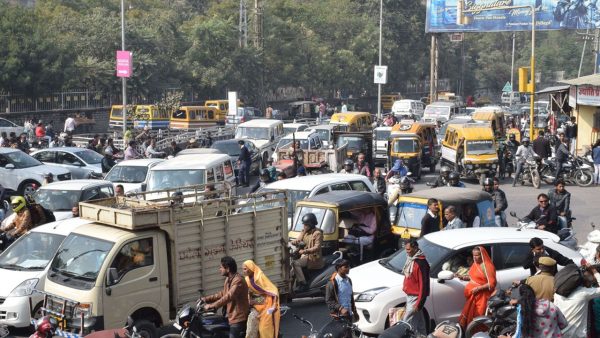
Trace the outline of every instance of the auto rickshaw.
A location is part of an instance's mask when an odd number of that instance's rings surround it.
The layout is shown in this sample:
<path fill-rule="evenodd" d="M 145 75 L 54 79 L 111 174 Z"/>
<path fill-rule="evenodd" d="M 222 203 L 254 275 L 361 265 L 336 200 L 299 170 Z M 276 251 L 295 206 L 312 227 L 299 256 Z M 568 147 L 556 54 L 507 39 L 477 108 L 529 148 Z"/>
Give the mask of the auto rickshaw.
<path fill-rule="evenodd" d="M 479 122 L 488 122 L 491 126 L 495 136 L 497 142 L 504 142 L 506 138 L 505 137 L 506 132 L 505 111 L 500 107 L 491 106 L 489 107 L 483 107 L 476 110 L 472 115 L 472 120 Z"/>
<path fill-rule="evenodd" d="M 356 191 L 339 190 L 317 195 L 297 202 L 292 225 L 289 235 L 290 239 L 298 238 L 303 228 L 302 217 L 309 212 L 316 215 L 318 222 L 317 227 L 323 231 L 323 256 L 329 255 L 338 250 L 345 251 L 353 263 L 364 263 L 376 259 L 386 257 L 396 250 L 395 239 L 391 232 L 387 201 L 380 195 L 376 193 Z M 363 231 L 364 229 L 374 229 L 374 230 Z M 368 231 L 374 231 L 371 236 Z"/>
<path fill-rule="evenodd" d="M 392 225 L 392 233 L 399 237 L 400 241 L 404 241 L 412 238 L 416 238 L 420 237 L 421 229 L 421 221 L 428 209 L 427 203 L 430 198 L 434 198 L 438 200 L 439 208 L 439 229 L 441 230 L 445 227 L 444 209 L 451 205 L 455 207 L 457 216 L 465 223 L 467 227 L 491 227 L 496 226 L 495 222 L 494 203 L 490 194 L 484 191 L 474 189 L 454 187 L 439 187 L 437 188 L 424 190 L 404 195 L 400 195 L 398 199 L 396 215 Z"/>
<path fill-rule="evenodd" d="M 393 126 L 389 139 L 388 158 L 387 162 L 389 169 L 397 159 L 402 159 L 414 176 L 418 179 L 421 177 L 422 167 L 428 167 L 430 172 L 435 172 L 435 168 L 438 161 L 437 152 L 438 148 L 435 128 L 435 124 L 430 123 L 407 121 L 403 121 Z"/>
<path fill-rule="evenodd" d="M 347 144 L 346 153 L 346 158 L 349 158 L 356 162 L 359 153 L 365 154 L 365 160 L 373 167 L 372 155 L 373 141 L 372 143 L 373 137 L 372 132 L 334 132 L 334 143 L 336 149 L 341 147 L 345 144 Z"/>

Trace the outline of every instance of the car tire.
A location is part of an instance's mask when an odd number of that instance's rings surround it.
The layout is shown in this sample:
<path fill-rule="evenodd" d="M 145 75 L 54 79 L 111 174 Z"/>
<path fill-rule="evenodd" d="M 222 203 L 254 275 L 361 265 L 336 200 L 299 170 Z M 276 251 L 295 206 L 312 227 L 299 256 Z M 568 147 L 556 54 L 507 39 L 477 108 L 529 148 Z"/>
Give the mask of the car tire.
<path fill-rule="evenodd" d="M 21 196 L 30 195 L 34 193 L 41 185 L 40 183 L 34 180 L 24 180 L 26 181 L 22 182 L 18 189 L 18 191 Z M 38 186 L 35 189 L 34 186 Z"/>

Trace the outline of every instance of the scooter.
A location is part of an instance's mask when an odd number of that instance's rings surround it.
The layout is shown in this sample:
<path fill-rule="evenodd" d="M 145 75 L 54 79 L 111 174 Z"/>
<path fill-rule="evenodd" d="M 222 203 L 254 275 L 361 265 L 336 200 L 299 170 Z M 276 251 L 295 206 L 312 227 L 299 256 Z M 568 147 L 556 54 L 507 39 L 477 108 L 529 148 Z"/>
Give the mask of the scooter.
<path fill-rule="evenodd" d="M 559 237 L 559 243 L 568 247 L 574 250 L 578 249 L 577 245 L 578 243 L 576 238 L 575 233 L 572 228 L 563 228 L 558 230 L 557 234 Z M 528 229 L 535 229 L 540 221 L 546 216 L 542 215 L 539 220 L 531 221 L 527 220 L 518 217 L 514 211 L 512 211 L 508 214 L 517 219 L 518 223 L 517 225 L 519 230 Z"/>
<path fill-rule="evenodd" d="M 28 338 L 52 338 L 54 335 L 58 326 L 58 321 L 54 318 L 49 316 L 45 316 L 38 319 L 35 323 L 35 332 Z"/>
<path fill-rule="evenodd" d="M 513 335 L 516 329 L 517 317 L 517 313 L 516 308 L 510 304 L 510 297 L 508 292 L 516 287 L 514 286 L 505 291 L 500 290 L 488 300 L 487 307 L 485 315 L 481 316 L 475 317 L 472 322 L 467 325 L 465 332 L 465 338 L 469 338 L 473 337 L 484 329 L 485 332 L 494 337 L 501 335 Z"/>
<path fill-rule="evenodd" d="M 587 242 L 580 247 L 579 252 L 584 258 L 587 262 L 592 262 L 595 260 L 596 250 L 600 244 L 600 230 L 595 230 L 595 224 L 591 223 L 592 230 L 587 236 Z"/>
<path fill-rule="evenodd" d="M 324 296 L 327 283 L 335 271 L 335 264 L 343 258 L 343 253 L 340 251 L 335 251 L 334 254 L 323 257 L 325 263 L 323 268 L 315 270 L 302 269 L 306 278 L 307 286 L 306 288 L 298 288 L 294 278 L 292 282 L 292 298 L 298 298 L 311 297 Z M 299 250 L 305 246 L 302 242 L 296 245 L 289 243 L 288 246 L 290 253 L 290 259 L 293 260 L 300 258 Z"/>

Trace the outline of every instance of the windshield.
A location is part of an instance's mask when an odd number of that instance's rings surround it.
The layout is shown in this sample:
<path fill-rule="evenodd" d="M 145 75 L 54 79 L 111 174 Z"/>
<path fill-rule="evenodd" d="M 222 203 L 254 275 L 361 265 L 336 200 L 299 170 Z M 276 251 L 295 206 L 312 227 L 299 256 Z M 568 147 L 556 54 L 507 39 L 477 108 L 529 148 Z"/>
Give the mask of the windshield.
<path fill-rule="evenodd" d="M 296 132 L 297 128 L 293 127 L 284 127 L 284 135 L 290 134 Z"/>
<path fill-rule="evenodd" d="M 279 142 L 276 148 L 279 149 L 283 149 L 288 147 L 292 147 L 293 138 L 284 138 L 279 141 Z M 300 148 L 304 150 L 308 149 L 308 140 L 304 139 L 300 140 L 296 139 L 296 142 L 300 142 Z"/>
<path fill-rule="evenodd" d="M 493 140 L 479 140 L 475 141 L 466 141 L 466 150 L 467 154 L 479 155 L 484 154 L 496 154 L 496 150 L 493 143 Z"/>
<path fill-rule="evenodd" d="M 398 226 L 411 228 L 414 229 L 421 229 L 421 221 L 423 217 L 427 211 L 427 205 L 425 204 L 402 202 L 397 206 L 396 219 L 394 223 Z"/>
<path fill-rule="evenodd" d="M 316 216 L 318 223 L 317 227 L 321 229 L 325 234 L 329 234 L 334 232 L 337 227 L 335 216 L 332 210 L 328 209 L 311 207 L 300 207 L 295 217 L 295 222 L 292 231 L 300 232 L 303 228 L 302 219 L 303 216 L 308 213 L 312 213 Z"/>
<path fill-rule="evenodd" d="M 130 166 L 120 165 L 118 166 L 114 166 L 104 179 L 116 183 L 141 183 L 145 181 L 148 170 L 148 167 L 144 166 Z"/>
<path fill-rule="evenodd" d="M 422 251 L 428 262 L 431 268 L 430 271 L 434 271 L 439 263 L 449 255 L 453 251 L 445 247 L 440 246 L 423 238 L 418 240 L 420 250 Z M 390 269 L 398 273 L 402 274 L 402 270 L 406 261 L 407 257 L 405 250 L 399 250 L 391 256 L 382 260 L 381 264 Z"/>
<path fill-rule="evenodd" d="M 328 142 L 330 138 L 330 130 L 326 129 L 314 129 L 319 136 L 320 139 L 324 142 Z"/>
<path fill-rule="evenodd" d="M 113 117 L 122 117 L 122 108 L 112 108 L 111 115 Z"/>
<path fill-rule="evenodd" d="M 349 136 L 340 135 L 337 139 L 337 144 L 340 146 L 344 144 L 344 143 L 348 143 L 348 148 L 351 149 L 361 149 L 363 145 L 364 140 L 362 138 L 354 136 Z"/>
<path fill-rule="evenodd" d="M 39 189 L 34 193 L 33 197 L 36 202 L 44 207 L 44 208 L 54 212 L 55 211 L 71 211 L 73 207 L 77 205 L 80 200 L 81 194 L 81 190 L 63 190 L 43 189 Z"/>
<path fill-rule="evenodd" d="M 390 135 L 391 131 L 392 130 L 376 130 L 375 135 L 376 140 L 383 141 L 383 140 L 387 141 Z"/>
<path fill-rule="evenodd" d="M 63 235 L 39 232 L 30 232 L 22 237 L 0 254 L 0 268 L 15 270 L 41 270 L 45 269 L 49 262 L 64 239 Z"/>
<path fill-rule="evenodd" d="M 85 163 L 90 164 L 100 164 L 103 158 L 101 155 L 96 152 L 91 150 L 86 149 L 84 150 L 73 153 L 82 159 Z"/>
<path fill-rule="evenodd" d="M 255 127 L 238 127 L 235 134 L 235 138 L 247 138 L 252 139 L 269 140 L 270 138 L 269 132 L 269 128 Z"/>
<path fill-rule="evenodd" d="M 177 119 L 186 119 L 187 115 L 187 112 L 184 110 L 177 110 L 173 112 L 172 117 L 172 118 Z"/>
<path fill-rule="evenodd" d="M 412 139 L 394 139 L 393 142 L 392 152 L 397 153 L 411 153 L 418 152 L 418 143 L 416 140 Z"/>
<path fill-rule="evenodd" d="M 424 115 L 429 116 L 446 116 L 446 117 L 450 115 L 450 107 L 438 106 L 427 106 L 424 112 Z"/>
<path fill-rule="evenodd" d="M 294 212 L 295 206 L 297 201 L 299 201 L 308 198 L 310 191 L 298 190 L 286 190 L 287 196 L 287 205 L 288 217 L 291 217 Z M 258 191 L 261 192 L 276 191 L 276 189 L 262 189 Z"/>
<path fill-rule="evenodd" d="M 212 145 L 212 148 L 217 150 L 222 153 L 226 154 L 230 156 L 239 156 L 241 150 L 240 145 L 236 142 L 217 142 Z"/>
<path fill-rule="evenodd" d="M 407 101 L 399 101 L 394 103 L 392 109 L 396 111 L 401 110 L 409 110 L 411 107 L 411 102 Z"/>
<path fill-rule="evenodd" d="M 64 241 L 52 262 L 50 270 L 55 273 L 61 274 L 65 277 L 78 279 L 90 282 L 95 281 L 108 252 L 112 247 L 114 243 L 107 241 L 78 234 L 70 234 Z M 67 281 L 61 278 L 59 281 Z"/>
<path fill-rule="evenodd" d="M 205 169 L 180 169 L 178 170 L 156 170 L 151 172 L 148 182 L 148 191 L 169 189 L 195 185 L 205 184 Z"/>
<path fill-rule="evenodd" d="M 25 168 L 37 166 L 42 165 L 42 163 L 29 155 L 26 154 L 21 151 L 15 151 L 13 152 L 5 153 L 4 156 L 17 168 Z"/>

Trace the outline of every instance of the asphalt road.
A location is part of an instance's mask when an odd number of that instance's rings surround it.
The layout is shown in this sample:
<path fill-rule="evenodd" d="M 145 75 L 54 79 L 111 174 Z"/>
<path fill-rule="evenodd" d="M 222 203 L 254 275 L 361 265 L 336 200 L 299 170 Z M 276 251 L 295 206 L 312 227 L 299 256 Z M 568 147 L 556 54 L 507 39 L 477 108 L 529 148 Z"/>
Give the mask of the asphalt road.
<path fill-rule="evenodd" d="M 307 326 L 294 318 L 292 314 L 297 314 L 311 321 L 317 330 L 328 322 L 328 313 L 323 298 L 297 299 L 287 305 L 291 307 L 290 311 L 281 319 L 281 333 L 286 337 L 297 337 L 310 334 Z M 579 244 L 585 243 L 587 234 L 592 230 L 590 224 L 595 221 L 600 224 L 598 220 L 600 201 L 600 189 L 596 187 L 583 188 L 574 186 L 566 189 L 571 192 L 571 208 L 576 219 L 573 224 Z M 536 204 L 536 198 L 539 193 L 546 193 L 552 186 L 542 184 L 539 190 L 529 186 L 522 186 L 512 187 L 512 180 L 503 180 L 501 187 L 506 193 L 509 203 L 508 211 L 514 211 L 520 216 L 527 214 Z M 415 186 L 415 190 L 430 189 L 425 184 L 425 182 L 434 180 L 434 175 L 426 174 Z M 11 336 L 20 337 L 27 337 L 31 332 L 23 329 L 17 330 L 11 329 Z M 479 188 L 476 181 L 464 181 L 468 188 Z M 510 226 L 515 226 L 516 220 L 507 213 L 508 221 Z M 242 193 L 248 192 L 245 188 Z"/>

